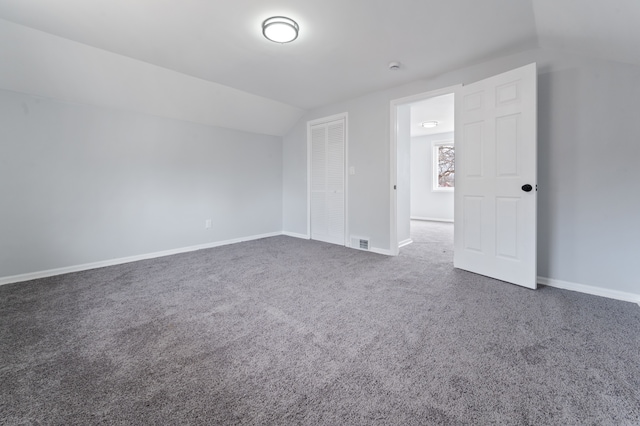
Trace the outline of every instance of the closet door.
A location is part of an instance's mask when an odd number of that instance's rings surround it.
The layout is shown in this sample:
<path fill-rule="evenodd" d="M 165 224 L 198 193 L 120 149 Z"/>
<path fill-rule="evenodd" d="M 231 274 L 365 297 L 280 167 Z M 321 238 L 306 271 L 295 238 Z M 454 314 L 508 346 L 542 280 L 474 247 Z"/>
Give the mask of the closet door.
<path fill-rule="evenodd" d="M 311 239 L 342 245 L 345 245 L 345 123 L 344 119 L 313 125 L 311 129 Z"/>

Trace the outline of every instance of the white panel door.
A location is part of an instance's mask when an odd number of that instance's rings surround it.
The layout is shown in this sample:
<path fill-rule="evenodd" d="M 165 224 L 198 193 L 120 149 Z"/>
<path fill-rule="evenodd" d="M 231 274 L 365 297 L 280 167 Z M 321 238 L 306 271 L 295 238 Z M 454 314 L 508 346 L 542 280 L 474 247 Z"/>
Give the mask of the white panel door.
<path fill-rule="evenodd" d="M 455 107 L 456 147 L 454 261 L 455 267 L 534 289 L 537 287 L 536 253 L 537 213 L 537 88 L 536 67 L 535 63 L 463 87 L 456 95 Z"/>
<path fill-rule="evenodd" d="M 317 240 L 336 244 L 345 245 L 345 121 L 342 119 L 326 123 L 311 126 L 311 238 Z"/>

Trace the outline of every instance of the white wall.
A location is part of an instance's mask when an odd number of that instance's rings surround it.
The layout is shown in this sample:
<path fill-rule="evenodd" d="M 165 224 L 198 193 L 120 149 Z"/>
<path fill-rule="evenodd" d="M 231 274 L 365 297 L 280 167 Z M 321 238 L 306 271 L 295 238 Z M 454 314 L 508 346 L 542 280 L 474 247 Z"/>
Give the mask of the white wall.
<path fill-rule="evenodd" d="M 282 227 L 282 138 L 213 127 L 143 114 L 66 102 L 8 91 L 0 89 L 0 277 L 29 273 L 281 231 Z M 204 229 L 205 219 L 212 219 L 213 229 Z"/>
<path fill-rule="evenodd" d="M 433 167 L 433 142 L 446 141 L 453 141 L 454 136 L 453 132 L 430 135 L 411 138 L 411 218 L 431 220 L 454 221 L 454 191 L 433 191 L 434 172 Z"/>
<path fill-rule="evenodd" d="M 304 129 L 305 121 L 345 111 L 349 113 L 350 162 L 357 167 L 358 175 L 349 177 L 349 226 L 353 235 L 370 235 L 372 247 L 389 250 L 389 213 L 390 180 L 389 175 L 389 109 L 391 100 L 463 83 L 469 83 L 536 61 L 538 65 L 539 115 L 538 272 L 543 277 L 640 295 L 640 282 L 635 267 L 639 252 L 640 230 L 637 221 L 640 204 L 637 185 L 640 180 L 640 147 L 636 120 L 640 115 L 640 68 L 633 66 L 576 57 L 563 52 L 535 49 L 441 75 L 436 78 L 370 94 L 314 110 L 306 114 L 284 138 L 284 230 L 303 233 L 306 214 L 306 154 Z"/>

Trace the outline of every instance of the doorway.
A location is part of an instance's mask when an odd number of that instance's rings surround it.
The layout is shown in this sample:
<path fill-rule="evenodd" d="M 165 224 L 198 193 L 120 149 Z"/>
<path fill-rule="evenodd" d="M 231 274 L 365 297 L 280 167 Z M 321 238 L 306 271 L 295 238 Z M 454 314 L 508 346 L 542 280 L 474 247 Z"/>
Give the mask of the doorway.
<path fill-rule="evenodd" d="M 454 118 L 454 94 L 450 93 L 410 104 L 410 239 L 415 243 L 427 243 L 442 240 L 442 232 L 448 229 L 449 238 L 453 244 L 455 169 Z"/>
<path fill-rule="evenodd" d="M 391 102 L 391 139 L 390 166 L 391 176 L 390 217 L 390 250 L 392 255 L 398 255 L 401 239 L 407 231 L 405 211 L 409 205 L 410 181 L 405 170 L 407 155 L 403 153 L 406 147 L 407 131 L 405 125 L 407 104 L 453 92 L 455 96 L 455 126 L 457 150 L 455 159 L 456 173 L 454 208 L 455 225 L 454 234 L 454 267 L 533 289 L 537 287 L 536 267 L 537 169 L 537 65 L 533 63 L 476 82 L 397 100 Z"/>
<path fill-rule="evenodd" d="M 428 242 L 430 231 L 437 228 L 425 222 L 437 222 L 446 228 L 453 228 L 454 210 L 454 154 L 455 150 L 454 121 L 454 94 L 459 86 L 455 86 L 393 101 L 391 105 L 392 123 L 397 123 L 392 128 L 392 157 L 395 157 L 395 172 L 397 176 L 397 185 L 393 192 L 392 211 L 392 236 L 392 252 L 397 255 L 401 247 L 416 242 Z"/>

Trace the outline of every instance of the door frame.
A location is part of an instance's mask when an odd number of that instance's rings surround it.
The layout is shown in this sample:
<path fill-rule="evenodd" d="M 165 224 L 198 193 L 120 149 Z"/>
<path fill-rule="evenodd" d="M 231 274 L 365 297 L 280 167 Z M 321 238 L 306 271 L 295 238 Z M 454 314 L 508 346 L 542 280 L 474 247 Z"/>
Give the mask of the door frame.
<path fill-rule="evenodd" d="M 343 119 L 345 124 L 344 157 L 344 242 L 343 246 L 347 246 L 349 231 L 348 210 L 349 212 L 348 203 L 349 199 L 348 194 L 348 179 L 349 175 L 348 171 L 348 142 L 349 138 L 348 125 L 348 112 L 344 112 L 329 116 L 307 121 L 307 142 L 306 146 L 307 150 L 307 239 L 311 239 L 311 167 L 312 163 L 311 136 L 311 127 L 315 125 L 322 124 L 338 120 Z"/>
<path fill-rule="evenodd" d="M 397 214 L 398 204 L 396 187 L 398 179 L 397 167 L 398 155 L 398 116 L 397 111 L 398 107 L 409 104 L 448 94 L 455 94 L 462 88 L 463 84 L 459 84 L 409 96 L 390 101 L 390 254 L 396 257 L 399 253 L 399 245 L 397 228 L 398 224 L 398 218 Z M 454 134 L 454 145 L 455 143 L 455 132 Z"/>

